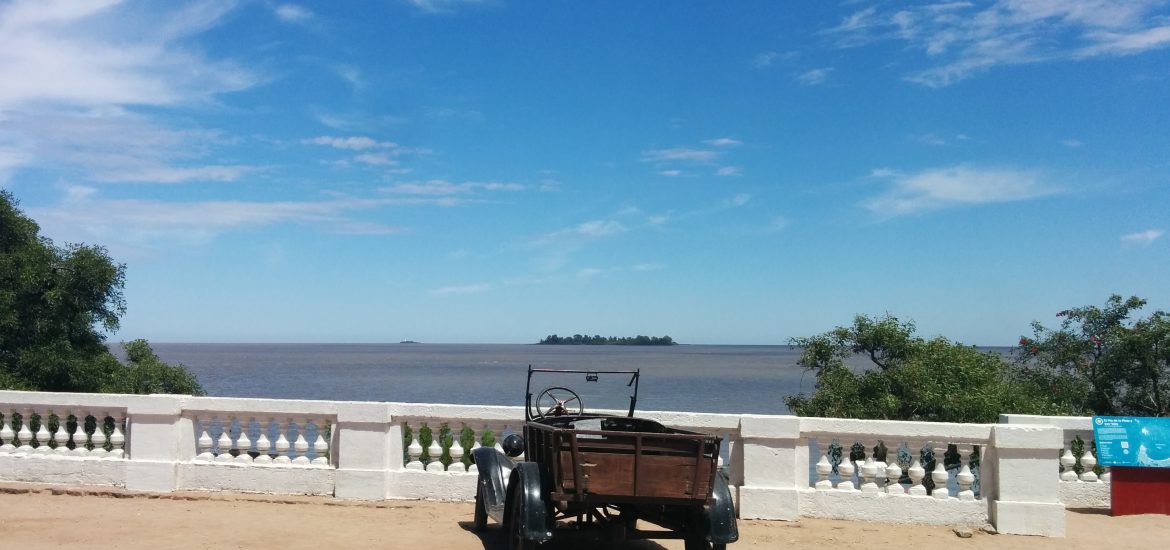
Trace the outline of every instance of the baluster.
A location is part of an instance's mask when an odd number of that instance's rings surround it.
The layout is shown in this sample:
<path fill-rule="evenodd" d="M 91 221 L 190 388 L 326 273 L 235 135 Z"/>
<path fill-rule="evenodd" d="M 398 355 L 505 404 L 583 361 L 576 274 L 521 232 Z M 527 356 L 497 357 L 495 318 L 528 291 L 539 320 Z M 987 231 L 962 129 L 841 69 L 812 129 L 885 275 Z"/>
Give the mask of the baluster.
<path fill-rule="evenodd" d="M 1111 483 L 1111 472 L 1110 467 L 1104 467 L 1104 471 L 1099 478 L 1100 481 L 1106 483 Z"/>
<path fill-rule="evenodd" d="M 258 429 L 259 433 L 256 442 L 256 450 L 258 454 L 253 462 L 256 464 L 270 464 L 274 461 L 270 453 L 271 443 L 267 435 L 274 420 L 273 418 L 268 418 L 267 421 L 262 421 L 258 422 Z"/>
<path fill-rule="evenodd" d="M 37 413 L 39 427 L 34 437 L 37 445 L 35 449 L 35 453 L 40 454 L 47 454 L 53 452 L 48 443 L 52 440 L 52 434 L 48 431 L 49 415 Z"/>
<path fill-rule="evenodd" d="M 935 468 L 931 474 L 931 477 L 935 485 L 932 494 L 935 498 L 941 500 L 949 498 L 949 490 L 948 486 L 949 474 L 945 468 L 945 453 L 948 447 L 946 443 L 940 443 L 936 441 L 932 447 L 934 451 Z"/>
<path fill-rule="evenodd" d="M 291 423 L 291 419 L 285 419 L 285 422 L 277 422 L 278 432 L 278 437 L 275 446 L 277 454 L 273 461 L 275 464 L 284 465 L 291 465 L 291 459 L 288 455 L 290 448 L 290 444 L 286 436 L 289 426 Z"/>
<path fill-rule="evenodd" d="M 820 458 L 815 467 L 819 479 L 815 484 L 816 490 L 829 490 L 834 488 L 832 482 L 829 478 L 832 472 L 832 465 L 828 456 L 826 446 L 826 451 L 822 452 Z"/>
<path fill-rule="evenodd" d="M 861 478 L 860 490 L 865 493 L 870 494 L 874 494 L 879 493 L 880 489 L 875 479 L 878 474 L 878 470 L 874 456 L 874 447 L 876 447 L 876 443 L 872 441 L 863 441 L 862 445 L 866 456 L 860 468 L 860 480 Z"/>
<path fill-rule="evenodd" d="M 1078 478 L 1074 468 L 1076 460 L 1069 446 L 1064 448 L 1063 453 L 1060 457 L 1059 460 L 1061 467 L 1061 471 L 1059 475 L 1061 481 L 1076 481 Z"/>
<path fill-rule="evenodd" d="M 875 481 L 878 486 L 879 492 L 885 492 L 885 488 L 887 481 L 887 474 L 886 476 L 888 454 L 890 452 L 884 440 L 879 440 L 871 449 L 874 456 L 876 472 L 875 477 Z M 880 445 L 885 448 L 886 456 L 879 460 L 877 458 L 877 446 Z"/>
<path fill-rule="evenodd" d="M 104 431 L 106 417 L 104 411 L 99 415 L 94 415 L 95 421 L 95 426 L 94 431 L 89 438 L 93 448 L 91 449 L 90 454 L 101 458 L 107 457 L 109 453 L 105 448 L 107 437 Z"/>
<path fill-rule="evenodd" d="M 315 456 L 311 462 L 313 465 L 322 466 L 329 466 L 330 462 L 330 458 L 329 441 L 324 437 L 329 425 L 328 420 L 314 420 L 313 423 L 315 427 L 316 437 L 313 446 Z"/>
<path fill-rule="evenodd" d="M 411 432 L 411 442 L 407 448 L 407 452 L 409 460 L 405 466 L 406 469 L 417 470 L 425 470 L 425 466 L 421 461 L 421 457 L 423 450 L 419 440 L 420 434 L 421 426 L 413 428 Z"/>
<path fill-rule="evenodd" d="M 452 443 L 448 450 L 451 462 L 447 469 L 451 471 L 462 472 L 468 471 L 462 460 L 464 454 L 464 450 L 460 441 L 463 431 L 463 426 L 461 423 L 458 431 L 452 429 Z"/>
<path fill-rule="evenodd" d="M 427 449 L 428 461 L 425 465 L 427 471 L 443 471 L 444 467 L 441 461 L 442 449 L 440 444 L 441 434 L 441 423 L 438 428 L 431 428 L 431 442 Z"/>
<path fill-rule="evenodd" d="M 911 481 L 911 486 L 908 491 L 909 495 L 920 496 L 927 495 L 927 489 L 922 483 L 926 473 L 921 461 L 923 444 L 912 440 L 908 442 L 911 459 L 911 463 L 907 471 L 907 474 Z"/>
<path fill-rule="evenodd" d="M 16 446 L 13 444 L 16 434 L 11 425 L 15 411 L 9 410 L 9 414 L 4 415 L 3 423 L 0 427 L 0 454 L 9 454 L 16 451 Z"/>
<path fill-rule="evenodd" d="M 70 454 L 77 456 L 85 456 L 89 454 L 87 447 L 89 436 L 86 430 L 89 415 L 84 411 L 80 411 L 74 416 L 75 420 L 75 428 L 71 436 L 74 446 Z"/>
<path fill-rule="evenodd" d="M 109 439 L 112 448 L 109 452 L 109 457 L 119 459 L 124 458 L 125 454 L 124 446 L 125 442 L 125 436 L 121 428 L 123 420 L 119 415 L 109 415 L 112 420 L 113 426 Z"/>
<path fill-rule="evenodd" d="M 209 462 L 214 460 L 214 456 L 212 449 L 214 442 L 210 434 L 211 417 L 206 416 L 196 417 L 200 427 L 200 435 L 197 440 L 197 447 L 200 453 L 196 455 L 196 460 Z"/>
<path fill-rule="evenodd" d="M 21 421 L 21 427 L 17 434 L 17 437 L 19 445 L 16 450 L 17 454 L 29 454 L 34 452 L 34 448 L 30 445 L 33 439 L 33 434 L 30 429 L 31 413 L 30 409 L 23 409 L 20 411 Z"/>
<path fill-rule="evenodd" d="M 220 435 L 217 441 L 216 455 L 215 460 L 218 462 L 231 462 L 233 459 L 230 452 L 232 448 L 232 441 L 230 433 L 232 428 L 232 420 L 234 417 L 229 416 L 227 421 L 218 421 L 220 431 Z M 213 417 L 213 420 L 218 420 L 218 417 Z"/>
<path fill-rule="evenodd" d="M 841 442 L 841 453 L 842 459 L 838 467 L 838 471 L 840 475 L 840 480 L 837 486 L 838 490 L 852 491 L 856 488 L 853 480 L 853 476 L 856 470 L 856 466 L 851 459 L 852 449 L 852 442 L 848 443 Z"/>
<path fill-rule="evenodd" d="M 66 455 L 69 453 L 68 444 L 70 435 L 66 430 L 66 426 L 70 415 L 70 411 L 66 410 L 64 415 L 58 415 L 58 426 L 54 433 L 53 438 L 56 445 L 54 452 L 60 455 Z M 1 440 L 3 435 L 0 435 Z"/>
<path fill-rule="evenodd" d="M 301 421 L 296 424 L 297 430 L 297 437 L 293 446 L 296 456 L 291 462 L 298 465 L 307 465 L 311 463 L 309 458 L 306 456 L 308 451 L 309 445 L 305 437 L 307 421 Z"/>
<path fill-rule="evenodd" d="M 975 495 L 972 489 L 975 477 L 970 468 L 970 458 L 973 452 L 973 445 L 961 444 L 956 446 L 960 457 L 960 470 L 956 478 L 959 489 L 958 498 L 964 501 L 971 501 L 975 500 Z"/>
<path fill-rule="evenodd" d="M 252 446 L 252 441 L 248 434 L 251 430 L 251 426 L 255 419 L 254 416 L 239 420 L 239 435 L 236 441 L 236 447 L 238 450 L 238 454 L 235 458 L 235 462 L 243 464 L 250 464 L 254 461 L 250 453 Z"/>
<path fill-rule="evenodd" d="M 901 444 L 897 443 L 892 447 L 886 442 L 887 449 L 885 475 L 887 480 L 885 489 L 887 494 L 894 495 L 905 495 L 905 489 L 900 483 L 902 472 L 899 456 Z"/>
<path fill-rule="evenodd" d="M 1085 443 L 1085 450 L 1080 462 L 1082 466 L 1083 470 L 1080 476 L 1081 481 L 1088 482 L 1098 482 L 1098 477 L 1094 470 L 1097 463 L 1097 461 L 1089 443 Z"/>

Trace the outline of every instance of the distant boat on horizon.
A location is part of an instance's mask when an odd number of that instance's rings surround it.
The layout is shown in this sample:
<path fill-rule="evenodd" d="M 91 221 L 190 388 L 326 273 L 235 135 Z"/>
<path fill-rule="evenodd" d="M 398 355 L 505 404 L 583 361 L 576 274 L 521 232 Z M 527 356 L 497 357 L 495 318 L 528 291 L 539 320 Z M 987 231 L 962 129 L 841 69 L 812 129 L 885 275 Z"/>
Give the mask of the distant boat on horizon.
<path fill-rule="evenodd" d="M 419 344 L 420 342 L 415 341 L 411 340 L 403 340 L 398 343 L 403 344 Z"/>

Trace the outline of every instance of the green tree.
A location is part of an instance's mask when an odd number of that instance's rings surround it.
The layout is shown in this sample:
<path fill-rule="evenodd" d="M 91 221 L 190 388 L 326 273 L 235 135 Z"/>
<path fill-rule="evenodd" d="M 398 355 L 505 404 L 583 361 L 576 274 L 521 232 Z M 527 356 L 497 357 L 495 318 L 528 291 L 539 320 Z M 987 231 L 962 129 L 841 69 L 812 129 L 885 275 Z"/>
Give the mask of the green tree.
<path fill-rule="evenodd" d="M 789 344 L 803 348 L 798 364 L 816 374 L 817 383 L 813 393 L 785 397 L 785 403 L 795 414 L 806 416 L 936 421 L 945 422 L 995 422 L 1001 413 L 1059 414 L 1067 411 L 1062 402 L 1052 399 L 1032 381 L 1015 375 L 1014 365 L 1000 354 L 987 352 L 940 337 L 925 339 L 915 335 L 915 325 L 888 314 L 877 319 L 858 314 L 850 327 L 839 327 L 817 336 L 792 339 Z M 873 367 L 856 371 L 847 365 L 846 359 L 859 354 L 869 359 Z"/>
<path fill-rule="evenodd" d="M 1020 337 L 1017 358 L 1025 375 L 1075 407 L 1079 414 L 1170 416 L 1170 315 L 1159 310 L 1144 318 L 1130 319 L 1146 304 L 1146 300 L 1134 296 L 1124 299 L 1119 295 L 1112 295 L 1103 307 L 1090 305 L 1068 309 L 1056 314 L 1063 319 L 1059 328 L 1050 329 L 1037 322 L 1032 323 L 1033 336 Z"/>
<path fill-rule="evenodd" d="M 39 234 L 39 226 L 19 210 L 15 198 L 7 191 L 0 191 L 0 388 L 51 391 L 99 392 L 122 391 L 141 393 L 157 391 L 202 394 L 203 390 L 194 377 L 181 366 L 170 366 L 158 359 L 142 339 L 124 345 L 129 358 L 128 365 L 121 364 L 106 347 L 106 333 L 116 330 L 126 306 L 122 292 L 125 278 L 125 266 L 113 261 L 103 247 L 71 244 L 61 247 Z"/>

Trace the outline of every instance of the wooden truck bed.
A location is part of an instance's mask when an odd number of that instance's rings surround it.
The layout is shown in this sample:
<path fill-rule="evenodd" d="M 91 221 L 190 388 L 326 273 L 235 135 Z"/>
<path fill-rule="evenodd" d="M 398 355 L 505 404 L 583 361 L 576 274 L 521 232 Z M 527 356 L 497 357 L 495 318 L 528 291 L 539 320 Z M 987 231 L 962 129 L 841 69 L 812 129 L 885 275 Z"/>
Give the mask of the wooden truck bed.
<path fill-rule="evenodd" d="M 545 465 L 554 484 L 551 497 L 554 501 L 619 503 L 626 502 L 646 502 L 669 503 L 702 502 L 710 498 L 719 454 L 719 438 L 710 435 L 665 428 L 655 422 L 631 418 L 616 418 L 593 419 L 597 425 L 582 430 L 582 420 L 576 424 L 554 425 L 531 422 L 526 427 L 529 449 L 541 456 L 526 457 Z"/>

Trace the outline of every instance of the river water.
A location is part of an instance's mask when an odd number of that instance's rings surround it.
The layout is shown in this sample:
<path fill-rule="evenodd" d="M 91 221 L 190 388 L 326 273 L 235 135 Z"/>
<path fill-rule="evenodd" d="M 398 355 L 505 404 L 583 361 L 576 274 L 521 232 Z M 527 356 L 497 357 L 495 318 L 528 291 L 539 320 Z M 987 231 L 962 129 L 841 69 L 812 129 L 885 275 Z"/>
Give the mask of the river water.
<path fill-rule="evenodd" d="M 786 414 L 783 396 L 812 391 L 816 377 L 796 365 L 801 350 L 785 346 L 726 346 L 696 345 L 656 346 L 563 346 L 508 344 L 191 344 L 161 343 L 152 346 L 165 361 L 184 364 L 213 396 L 502 405 L 523 405 L 527 367 L 554 369 L 603 370 L 641 369 L 637 410 L 681 410 L 698 412 Z M 626 408 L 629 392 L 622 381 L 607 376 L 596 389 L 581 377 L 566 379 L 542 379 L 534 382 L 534 393 L 549 385 L 566 385 L 576 390 L 599 389 L 585 396 L 587 408 Z M 868 360 L 858 357 L 850 362 L 858 370 L 869 366 Z"/>
<path fill-rule="evenodd" d="M 152 345 L 160 357 L 169 362 L 182 364 L 195 374 L 211 396 L 504 405 L 523 405 L 527 365 L 540 369 L 619 370 L 641 369 L 638 410 L 683 410 L 699 412 L 786 414 L 783 396 L 813 389 L 814 376 L 795 365 L 800 352 L 787 346 L 581 346 L 445 344 L 189 344 L 161 343 Z M 629 391 L 623 389 L 625 379 L 600 396 L 589 396 L 588 407 L 624 407 Z M 564 385 L 579 389 L 585 380 L 536 381 L 534 385 Z"/>

